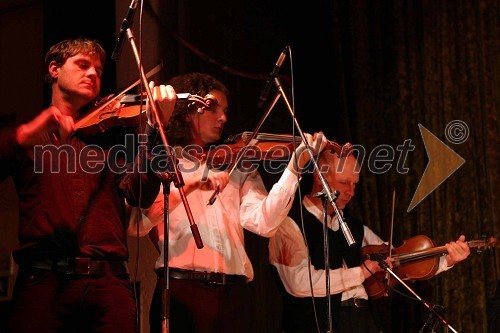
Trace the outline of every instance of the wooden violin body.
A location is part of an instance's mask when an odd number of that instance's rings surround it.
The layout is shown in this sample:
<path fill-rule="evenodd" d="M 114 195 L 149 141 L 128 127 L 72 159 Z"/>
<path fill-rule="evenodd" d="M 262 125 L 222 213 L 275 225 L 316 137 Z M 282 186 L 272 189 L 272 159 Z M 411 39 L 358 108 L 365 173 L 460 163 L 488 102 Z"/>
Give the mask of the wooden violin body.
<path fill-rule="evenodd" d="M 244 132 L 236 135 L 230 136 L 221 144 L 209 150 L 205 157 L 208 165 L 211 167 L 219 167 L 235 163 L 235 161 L 254 162 L 265 160 L 284 161 L 288 161 L 289 158 L 302 141 L 301 137 L 284 134 L 257 133 L 254 138 L 250 143 L 251 132 Z M 340 156 L 348 154 L 352 146 L 348 143 L 344 145 L 340 145 L 330 140 L 328 149 Z"/>
<path fill-rule="evenodd" d="M 404 241 L 400 247 L 393 248 L 391 257 L 394 258 L 393 267 L 393 271 L 403 280 L 425 280 L 433 277 L 439 268 L 440 257 L 447 253 L 446 246 L 435 247 L 433 241 L 428 237 L 424 235 L 418 235 Z M 397 280 L 392 277 L 386 282 L 386 272 L 381 271 L 376 273 L 365 280 L 364 286 L 370 298 L 375 299 L 388 295 L 387 288 L 395 285 Z M 369 245 L 362 248 L 362 257 L 370 260 L 384 259 L 389 257 L 389 247 L 385 244 L 380 245 Z M 469 248 L 474 249 L 478 252 L 497 246 L 498 242 L 493 237 L 488 240 L 473 240 L 467 242 Z"/>
<path fill-rule="evenodd" d="M 90 136 L 104 132 L 109 129 L 116 126 L 131 127 L 135 127 L 147 121 L 146 113 L 146 109 L 144 96 L 136 95 L 121 95 L 115 96 L 111 95 L 98 102 L 92 111 L 89 112 L 75 123 L 75 131 L 86 136 Z M 187 100 L 191 102 L 190 107 L 199 107 L 199 110 L 211 109 L 217 105 L 217 101 L 214 96 L 209 94 L 203 97 L 186 93 L 177 93 L 178 100 Z"/>
<path fill-rule="evenodd" d="M 218 168 L 219 167 L 232 164 L 238 159 L 245 162 L 254 162 L 264 160 L 288 160 L 288 158 L 294 150 L 294 145 L 297 146 L 300 144 L 300 139 L 294 143 L 290 135 L 288 140 L 283 140 L 277 139 L 280 135 L 276 135 L 273 140 L 266 138 L 262 139 L 258 134 L 251 144 L 247 139 L 248 131 L 240 134 L 231 136 L 221 144 L 214 147 L 209 150 L 206 156 L 207 165 Z"/>
<path fill-rule="evenodd" d="M 245 132 L 229 138 L 223 144 L 212 149 L 203 157 L 206 161 L 208 166 L 214 168 L 219 168 L 224 167 L 228 168 L 230 174 L 239 166 L 252 171 L 255 162 L 263 160 L 280 160 L 287 161 L 302 141 L 302 137 L 283 134 L 257 133 L 259 125 L 253 133 Z M 342 145 L 330 140 L 327 149 L 341 157 L 350 154 L 353 146 L 349 143 Z M 220 189 L 216 188 L 207 203 L 211 206 L 215 201 Z"/>
<path fill-rule="evenodd" d="M 394 248 L 392 252 L 394 260 L 393 265 L 393 270 L 402 280 L 424 280 L 433 277 L 439 267 L 439 257 L 435 255 L 429 256 L 419 256 L 418 253 L 425 253 L 426 250 L 434 248 L 434 242 L 428 237 L 423 235 L 419 235 L 404 241 L 400 247 Z M 377 272 L 372 276 L 365 280 L 364 285 L 369 296 L 373 299 L 379 298 L 387 294 L 387 287 L 385 283 L 386 272 Z M 362 248 L 362 256 L 377 254 L 382 258 L 389 257 L 389 246 L 385 244 L 380 245 L 369 245 Z M 397 281 L 394 277 L 389 280 L 389 286 L 394 286 Z"/>
<path fill-rule="evenodd" d="M 75 124 L 75 131 L 76 131 L 85 136 L 92 136 L 104 132 L 113 127 L 118 126 L 129 127 L 138 126 L 142 122 L 146 122 L 147 118 L 144 110 L 145 108 L 144 104 L 132 103 L 123 103 L 117 99 L 108 103 L 105 102 L 79 120 Z"/>

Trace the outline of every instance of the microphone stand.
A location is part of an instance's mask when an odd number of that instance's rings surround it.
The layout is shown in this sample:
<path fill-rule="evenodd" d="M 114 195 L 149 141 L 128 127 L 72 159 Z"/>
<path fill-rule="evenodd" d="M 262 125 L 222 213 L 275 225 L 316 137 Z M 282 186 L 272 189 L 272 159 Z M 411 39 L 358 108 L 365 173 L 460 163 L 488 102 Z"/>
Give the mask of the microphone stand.
<path fill-rule="evenodd" d="M 279 92 L 273 99 L 272 103 L 268 107 L 266 111 L 253 131 L 247 141 L 244 147 L 241 149 L 237 158 L 232 164 L 229 169 L 229 175 L 231 175 L 238 165 L 238 164 L 242 159 L 244 157 L 245 153 L 250 145 L 253 144 L 253 141 L 264 122 L 267 118 L 280 97 Z M 219 188 L 217 187 L 208 200 L 207 205 L 213 205 L 216 199 L 219 192 Z"/>
<path fill-rule="evenodd" d="M 329 250 L 328 227 L 327 215 L 328 217 L 327 209 L 327 205 L 328 199 L 323 191 L 318 193 L 314 194 L 315 197 L 321 197 L 322 201 L 323 213 L 323 226 L 324 248 L 325 270 L 325 277 L 326 297 L 327 301 L 326 304 L 327 308 L 328 328 L 329 333 L 333 332 L 332 314 L 331 310 L 330 279 L 330 271 Z M 335 196 L 338 197 L 338 193 L 336 190 Z"/>
<path fill-rule="evenodd" d="M 168 263 L 169 253 L 169 243 L 168 239 L 169 221 L 169 206 L 170 184 L 170 180 L 171 176 L 167 175 L 168 179 L 162 180 L 163 187 L 164 201 L 164 238 L 163 251 L 164 255 L 163 262 L 164 266 L 162 273 L 164 283 L 162 295 L 162 333 L 166 333 L 169 332 L 169 321 L 170 303 L 169 280 L 169 267 Z"/>
<path fill-rule="evenodd" d="M 149 104 L 152 109 L 157 129 L 163 142 L 168 160 L 167 169 L 170 167 L 171 175 L 160 175 L 164 188 L 164 255 L 164 268 L 163 275 L 165 279 L 165 285 L 163 294 L 162 307 L 163 312 L 162 331 L 164 333 L 168 332 L 169 328 L 168 321 L 169 317 L 168 312 L 169 302 L 168 279 L 168 224 L 169 220 L 168 201 L 168 196 L 170 188 L 170 182 L 173 181 L 176 188 L 178 188 L 180 196 L 183 202 L 197 248 L 199 249 L 203 248 L 203 243 L 197 225 L 196 225 L 183 188 L 184 184 L 182 177 L 175 159 L 172 149 L 168 144 L 166 136 L 163 129 L 163 125 L 159 116 L 159 110 L 154 100 L 146 78 L 140 57 L 135 42 L 133 32 L 128 24 L 124 24 L 127 36 L 132 48 L 140 73 L 140 77 L 150 103 Z"/>
<path fill-rule="evenodd" d="M 407 284 L 391 269 L 390 269 L 388 265 L 383 259 L 379 259 L 378 261 L 380 266 L 388 272 L 408 290 L 431 312 L 435 317 L 439 319 L 440 322 L 447 326 L 452 332 L 457 333 L 458 333 L 441 315 L 440 313 L 436 311 L 434 307 L 424 300 Z"/>
<path fill-rule="evenodd" d="M 303 132 L 299 125 L 294 113 L 293 109 L 284 91 L 280 81 L 278 77 L 274 77 L 274 81 L 279 91 L 279 93 L 284 100 L 291 115 L 295 125 L 298 131 L 307 150 L 311 157 L 311 162 L 313 163 L 314 169 L 318 176 L 321 182 L 323 187 L 323 191 L 334 210 L 338 219 L 340 227 L 349 246 L 354 246 L 356 242 L 349 228 L 345 222 L 335 202 L 336 198 L 332 192 L 327 182 L 320 171 L 315 159 L 311 148 L 307 141 Z"/>
<path fill-rule="evenodd" d="M 436 333 L 435 326 L 436 328 L 437 323 L 437 319 L 434 314 L 435 313 L 430 313 L 426 321 L 418 333 Z M 444 307 L 437 304 L 433 306 L 433 309 L 441 313 L 444 311 Z"/>

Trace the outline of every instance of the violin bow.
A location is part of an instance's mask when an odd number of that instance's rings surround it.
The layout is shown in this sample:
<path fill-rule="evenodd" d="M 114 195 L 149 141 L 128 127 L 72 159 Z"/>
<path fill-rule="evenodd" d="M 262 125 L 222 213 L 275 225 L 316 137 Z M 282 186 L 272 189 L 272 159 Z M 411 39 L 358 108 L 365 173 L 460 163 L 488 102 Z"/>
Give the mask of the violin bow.
<path fill-rule="evenodd" d="M 393 239 L 393 230 L 394 222 L 395 202 L 395 197 L 396 192 L 394 188 L 393 187 L 392 197 L 391 212 L 390 227 L 389 246 L 389 252 L 388 257 L 390 258 L 392 257 Z M 389 273 L 390 272 L 386 272 L 386 279 L 388 284 L 390 283 L 390 279 L 391 277 Z"/>
<path fill-rule="evenodd" d="M 395 196 L 396 192 L 393 188 L 392 197 L 391 218 L 390 221 L 390 227 L 389 246 L 389 257 L 393 256 L 392 255 L 393 236 L 394 217 L 395 207 Z"/>
<path fill-rule="evenodd" d="M 116 98 L 124 94 L 129 90 L 138 85 L 141 81 L 142 80 L 138 79 L 120 92 L 116 97 Z M 162 63 L 160 63 L 144 75 L 148 78 L 153 75 L 159 72 L 162 68 Z"/>
<path fill-rule="evenodd" d="M 264 114 L 247 140 L 248 140 L 242 148 L 236 160 L 231 164 L 229 172 L 229 176 L 235 170 L 239 162 L 240 162 L 249 146 L 255 143 L 255 137 L 257 136 L 258 132 L 280 97 L 280 93 L 277 93 L 270 105 L 268 107 Z M 213 205 L 219 193 L 219 187 L 218 185 L 207 202 L 207 205 Z"/>

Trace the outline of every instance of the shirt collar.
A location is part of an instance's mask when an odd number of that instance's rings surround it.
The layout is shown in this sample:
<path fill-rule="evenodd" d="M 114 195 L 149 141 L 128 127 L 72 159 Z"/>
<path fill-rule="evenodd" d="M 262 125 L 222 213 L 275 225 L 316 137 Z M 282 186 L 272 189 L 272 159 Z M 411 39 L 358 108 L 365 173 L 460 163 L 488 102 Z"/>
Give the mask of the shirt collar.
<path fill-rule="evenodd" d="M 313 215 L 316 219 L 323 223 L 323 208 L 316 205 L 312 202 L 309 195 L 308 195 L 304 197 L 302 202 L 307 211 Z M 335 231 L 338 230 L 339 225 L 336 216 L 332 218 L 331 216 L 327 216 L 327 222 L 330 228 Z M 339 210 L 342 215 L 344 215 L 343 214 L 342 210 Z"/>

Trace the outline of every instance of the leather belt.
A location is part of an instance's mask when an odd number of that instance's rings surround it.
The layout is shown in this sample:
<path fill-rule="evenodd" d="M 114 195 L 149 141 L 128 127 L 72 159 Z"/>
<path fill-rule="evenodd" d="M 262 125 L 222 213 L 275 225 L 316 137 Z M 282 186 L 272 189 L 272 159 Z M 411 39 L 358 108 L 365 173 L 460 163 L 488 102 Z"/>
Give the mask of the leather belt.
<path fill-rule="evenodd" d="M 113 261 L 97 260 L 89 258 L 84 258 L 76 257 L 74 258 L 59 259 L 57 260 L 49 259 L 33 260 L 27 264 L 28 267 L 50 270 L 64 273 L 68 275 L 83 275 L 106 276 L 112 276 L 129 275 L 127 261 Z"/>
<path fill-rule="evenodd" d="M 243 275 L 235 275 L 222 273 L 212 272 L 205 272 L 179 269 L 175 268 L 169 268 L 169 276 L 171 279 L 182 280 L 187 280 L 203 282 L 211 284 L 223 285 L 238 284 L 244 284 L 248 283 L 248 278 Z M 161 269 L 156 272 L 161 278 Z"/>
<path fill-rule="evenodd" d="M 342 307 L 368 307 L 369 305 L 369 304 L 368 300 L 360 298 L 350 298 L 350 299 L 342 301 L 341 304 Z"/>

